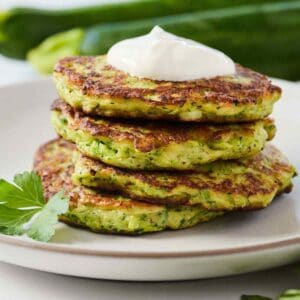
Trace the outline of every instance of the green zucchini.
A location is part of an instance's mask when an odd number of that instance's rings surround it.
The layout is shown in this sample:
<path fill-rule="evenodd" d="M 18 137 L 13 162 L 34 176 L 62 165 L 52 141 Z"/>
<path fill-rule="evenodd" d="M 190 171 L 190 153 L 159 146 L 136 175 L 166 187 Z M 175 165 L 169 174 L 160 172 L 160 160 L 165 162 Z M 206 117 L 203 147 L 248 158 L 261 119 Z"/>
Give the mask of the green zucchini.
<path fill-rule="evenodd" d="M 26 8 L 16 8 L 4 13 L 0 13 L 0 53 L 10 57 L 24 59 L 28 51 L 36 46 L 46 38 L 51 35 L 77 27 L 84 28 L 96 24 L 101 24 L 111 22 L 116 22 L 156 17 L 182 13 L 197 10 L 204 10 L 237 5 L 248 2 L 245 0 L 222 1 L 214 0 L 137 0 L 126 2 L 101 5 L 74 9 L 60 10 L 46 10 Z M 264 2 L 272 0 L 252 0 L 255 2 Z"/>
<path fill-rule="evenodd" d="M 278 3 L 244 6 L 204 12 L 185 14 L 178 16 L 118 24 L 93 27 L 85 32 L 79 51 L 81 55 L 101 54 L 106 52 L 117 41 L 147 33 L 154 25 L 158 24 L 168 31 L 178 35 L 198 41 L 221 50 L 238 62 L 244 65 L 271 76 L 293 80 L 300 79 L 300 1 L 283 1 Z"/>
<path fill-rule="evenodd" d="M 267 4 L 242 6 L 201 12 L 197 12 L 159 18 L 94 26 L 84 30 L 78 28 L 76 32 L 79 37 L 73 44 L 68 43 L 68 47 L 72 48 L 70 52 L 62 51 L 64 47 L 57 41 L 66 39 L 70 35 L 74 34 L 74 31 L 63 33 L 58 36 L 51 37 L 34 50 L 30 52 L 28 58 L 37 69 L 44 72 L 50 72 L 56 59 L 66 55 L 80 54 L 85 55 L 91 55 L 104 54 L 115 43 L 124 39 L 144 34 L 150 31 L 153 26 L 158 24 L 166 30 L 178 35 L 198 41 L 223 51 L 238 62 L 268 75 L 292 80 L 300 79 L 300 1 L 285 1 Z"/>

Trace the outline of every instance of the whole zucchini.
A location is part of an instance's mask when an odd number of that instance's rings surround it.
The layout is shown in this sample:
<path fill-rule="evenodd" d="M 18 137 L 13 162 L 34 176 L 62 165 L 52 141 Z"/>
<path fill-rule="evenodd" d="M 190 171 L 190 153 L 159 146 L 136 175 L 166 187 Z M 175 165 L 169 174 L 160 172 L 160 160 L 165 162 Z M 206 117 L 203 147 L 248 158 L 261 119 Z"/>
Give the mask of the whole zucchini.
<path fill-rule="evenodd" d="M 213 0 L 141 0 L 101 5 L 97 6 L 63 10 L 46 10 L 26 8 L 16 8 L 0 14 L 0 54 L 15 58 L 24 59 L 28 51 L 32 48 L 36 47 L 39 43 L 50 35 L 76 27 L 87 27 L 96 24 L 101 24 L 109 22 L 123 21 L 148 18 L 182 13 L 197 10 L 204 10 L 236 5 L 248 2 L 244 0 L 223 1 Z M 265 2 L 269 0 L 252 0 L 256 2 Z"/>
<path fill-rule="evenodd" d="M 300 1 L 283 1 L 280 3 L 245 6 L 205 12 L 186 14 L 179 16 L 143 21 L 93 27 L 86 32 L 80 46 L 80 54 L 85 55 L 104 53 L 115 43 L 126 38 L 137 36 L 149 32 L 154 25 L 158 24 L 168 31 L 178 35 L 198 41 L 221 50 L 238 62 L 259 71 L 275 77 L 280 77 L 292 80 L 300 79 Z"/>
<path fill-rule="evenodd" d="M 300 78 L 300 0 L 257 5 L 250 5 L 216 10 L 183 14 L 174 16 L 144 20 L 109 24 L 89 28 L 85 30 L 79 29 L 50 38 L 29 54 L 29 59 L 36 68 L 42 71 L 50 71 L 56 59 L 62 56 L 75 54 L 88 55 L 94 55 L 106 53 L 113 44 L 124 39 L 144 34 L 150 31 L 154 25 L 160 25 L 166 30 L 178 35 L 198 41 L 223 51 L 236 61 L 242 64 L 269 75 L 292 80 Z M 77 37 L 71 42 L 65 44 L 62 41 L 73 34 Z M 70 51 L 61 51 L 62 49 L 66 50 L 66 44 Z"/>

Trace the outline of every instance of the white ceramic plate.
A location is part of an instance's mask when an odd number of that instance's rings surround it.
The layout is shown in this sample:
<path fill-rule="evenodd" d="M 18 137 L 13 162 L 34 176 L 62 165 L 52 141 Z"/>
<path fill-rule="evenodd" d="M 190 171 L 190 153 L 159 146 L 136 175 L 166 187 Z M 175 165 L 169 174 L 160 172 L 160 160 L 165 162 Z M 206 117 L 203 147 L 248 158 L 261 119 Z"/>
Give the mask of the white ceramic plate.
<path fill-rule="evenodd" d="M 137 237 L 128 237 L 112 235 L 96 234 L 59 224 L 55 237 L 51 243 L 40 243 L 24 238 L 0 236 L 0 260 L 35 269 L 69 275 L 99 278 L 125 280 L 177 280 L 214 277 L 235 274 L 277 266 L 300 259 L 300 181 L 296 178 L 294 192 L 279 197 L 271 206 L 264 210 L 253 212 L 242 212 L 231 214 L 209 223 L 200 225 L 194 228 L 175 232 L 170 231 Z M 11 179 L 14 174 L 31 168 L 33 154 L 39 145 L 55 136 L 49 121 L 49 107 L 56 94 L 53 84 L 49 79 L 8 86 L 0 89 L 0 160 L 0 177 Z M 300 171 L 300 116 L 300 86 L 282 81 L 276 81 L 284 89 L 284 97 L 276 106 L 274 114 L 279 128 L 275 142 L 285 153 Z"/>

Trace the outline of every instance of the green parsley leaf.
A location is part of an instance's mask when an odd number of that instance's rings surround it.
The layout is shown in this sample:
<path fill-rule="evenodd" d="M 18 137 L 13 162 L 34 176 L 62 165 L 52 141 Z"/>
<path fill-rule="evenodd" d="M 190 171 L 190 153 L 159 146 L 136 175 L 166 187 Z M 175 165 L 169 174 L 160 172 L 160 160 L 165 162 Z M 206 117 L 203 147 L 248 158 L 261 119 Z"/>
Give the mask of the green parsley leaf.
<path fill-rule="evenodd" d="M 24 172 L 23 174 L 18 174 L 14 177 L 14 181 L 15 185 L 10 183 L 3 179 L 0 179 L 0 202 L 4 202 L 6 207 L 13 208 L 38 207 L 42 207 L 45 203 L 45 200 L 43 194 L 42 185 L 40 177 L 33 172 Z"/>
<path fill-rule="evenodd" d="M 38 210 L 21 210 L 9 208 L 3 205 L 0 205 L 0 232 L 5 234 L 14 235 L 19 235 L 24 233 L 23 227 L 22 227 L 24 223 L 28 222 L 37 211 Z"/>
<path fill-rule="evenodd" d="M 241 300 L 272 300 L 271 298 L 263 296 L 255 295 L 242 295 L 241 298 Z"/>
<path fill-rule="evenodd" d="M 54 226 L 58 223 L 58 216 L 67 212 L 69 205 L 69 199 L 64 196 L 64 192 L 62 191 L 53 196 L 33 220 L 29 229 L 27 232 L 28 236 L 36 240 L 47 242 L 52 238 L 55 232 Z"/>
<path fill-rule="evenodd" d="M 278 300 L 300 300 L 300 290 L 292 289 L 291 289 L 284 292 L 279 296 Z M 241 300 L 272 300 L 272 299 L 267 297 L 256 295 L 242 295 L 241 298 Z"/>
<path fill-rule="evenodd" d="M 34 200 L 35 203 L 36 201 L 36 205 L 44 205 L 45 203 L 43 192 L 42 184 L 40 176 L 39 176 L 33 172 L 25 172 L 21 174 L 16 174 L 14 178 L 14 183 L 21 188 L 23 192 L 27 195 L 28 199 Z"/>
<path fill-rule="evenodd" d="M 289 289 L 291 290 L 288 290 L 282 293 L 278 299 L 279 300 L 300 300 L 300 290 L 293 289 Z"/>
<path fill-rule="evenodd" d="M 63 192 L 56 193 L 46 204 L 43 193 L 41 178 L 33 172 L 25 172 L 21 174 L 17 174 L 14 178 L 14 184 L 10 183 L 3 179 L 0 179 L 0 233 L 10 235 L 20 235 L 26 232 L 28 236 L 34 239 L 45 242 L 51 239 L 55 232 L 54 227 L 58 220 L 58 215 L 65 213 L 68 209 L 69 203 L 69 199 L 65 197 Z"/>

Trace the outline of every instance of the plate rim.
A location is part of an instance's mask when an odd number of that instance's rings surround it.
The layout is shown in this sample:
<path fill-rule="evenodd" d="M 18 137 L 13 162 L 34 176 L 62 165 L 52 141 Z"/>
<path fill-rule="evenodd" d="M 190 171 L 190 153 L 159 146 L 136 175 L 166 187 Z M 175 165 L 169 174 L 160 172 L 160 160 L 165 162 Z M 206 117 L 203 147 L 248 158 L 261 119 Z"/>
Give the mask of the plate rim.
<path fill-rule="evenodd" d="M 285 247 L 300 245 L 300 236 L 266 243 L 260 243 L 252 245 L 236 247 L 231 247 L 213 250 L 198 250 L 178 252 L 167 251 L 163 252 L 150 252 L 125 251 L 88 249 L 65 246 L 54 243 L 46 243 L 9 236 L 0 234 L 0 243 L 6 243 L 13 246 L 17 246 L 34 250 L 38 250 L 68 254 L 72 254 L 94 256 L 114 257 L 125 258 L 183 258 L 196 257 L 215 256 L 235 254 L 243 254 L 245 253 L 279 249 Z"/>
<path fill-rule="evenodd" d="M 129 258 L 183 258 L 194 257 L 215 256 L 246 253 L 269 250 L 274 250 L 285 247 L 300 245 L 300 236 L 293 237 L 265 243 L 258 243 L 251 245 L 235 247 L 230 247 L 212 250 L 197 250 L 177 252 L 171 251 L 160 252 L 158 251 L 152 252 L 142 251 L 144 252 L 130 251 L 103 250 L 79 248 L 64 245 L 60 245 L 56 243 L 45 243 L 18 237 L 3 235 L 5 234 L 0 234 L 0 243 L 6 243 L 13 246 L 23 247 L 28 249 L 55 252 L 67 254 L 110 257 Z M 39 78 L 26 80 L 20 82 L 4 84 L 5 85 L 0 86 L 0 91 L 4 89 L 7 90 L 33 84 L 49 84 L 53 79 L 49 76 Z M 296 87 L 300 92 L 300 83 L 274 78 L 270 79 L 281 82 L 294 88 Z"/>

